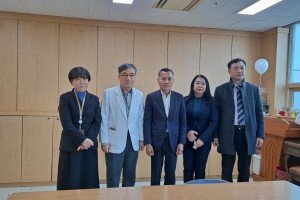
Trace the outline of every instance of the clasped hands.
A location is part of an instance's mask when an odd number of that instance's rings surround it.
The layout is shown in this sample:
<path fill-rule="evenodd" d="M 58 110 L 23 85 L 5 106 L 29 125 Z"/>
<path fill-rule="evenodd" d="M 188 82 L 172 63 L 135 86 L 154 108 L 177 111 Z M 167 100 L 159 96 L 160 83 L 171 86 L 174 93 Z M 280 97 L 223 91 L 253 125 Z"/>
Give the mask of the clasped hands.
<path fill-rule="evenodd" d="M 204 143 L 201 139 L 197 139 L 197 137 L 198 133 L 195 131 L 192 130 L 187 133 L 187 137 L 190 142 L 194 142 L 193 148 L 196 149 L 204 145 Z"/>
<path fill-rule="evenodd" d="M 82 142 L 82 143 L 79 147 L 78 145 L 77 151 L 83 150 L 87 150 L 92 146 L 94 146 L 94 143 L 91 139 L 87 138 Z"/>

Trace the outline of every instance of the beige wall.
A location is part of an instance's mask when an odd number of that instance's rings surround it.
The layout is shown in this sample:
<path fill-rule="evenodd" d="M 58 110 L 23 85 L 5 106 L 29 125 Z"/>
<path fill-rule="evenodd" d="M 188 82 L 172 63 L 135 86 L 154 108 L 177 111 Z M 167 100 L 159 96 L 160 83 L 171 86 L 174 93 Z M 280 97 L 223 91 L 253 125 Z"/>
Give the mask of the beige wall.
<path fill-rule="evenodd" d="M 1 63 L 0 84 L 2 85 L 0 111 L 2 125 L 8 120 L 10 124 L 14 119 L 19 131 L 10 137 L 18 137 L 23 146 L 12 150 L 12 156 L 16 155 L 16 166 L 8 171 L 11 175 L 15 170 L 15 175 L 10 180 L 8 176 L 0 177 L 0 183 L 7 182 L 23 182 L 56 181 L 58 146 L 59 136 L 61 129 L 57 111 L 59 95 L 71 89 L 66 75 L 73 66 L 85 66 L 91 73 L 92 79 L 88 90 L 101 98 L 103 90 L 118 83 L 117 74 L 117 67 L 123 63 L 134 63 L 138 68 L 136 87 L 143 91 L 145 95 L 158 89 L 157 80 L 157 71 L 163 67 L 169 67 L 174 70 L 175 78 L 173 89 L 187 96 L 192 78 L 199 73 L 206 75 L 210 82 L 212 93 L 216 86 L 229 80 L 226 63 L 234 57 L 244 58 L 248 64 L 246 70 L 246 79 L 258 85 L 259 81 L 258 73 L 254 69 L 254 64 L 256 60 L 263 56 L 269 60 L 271 67 L 274 63 L 283 67 L 284 60 L 278 60 L 276 56 L 285 52 L 276 52 L 276 46 L 272 43 L 277 40 L 286 42 L 286 35 L 273 32 L 271 34 L 213 29 L 164 26 L 113 22 L 32 15 L 0 12 L 0 57 Z M 139 178 L 150 177 L 150 159 L 141 151 L 139 159 L 137 174 Z M 268 71 L 263 80 L 263 85 L 283 95 L 282 88 L 283 79 L 278 86 L 274 83 L 277 68 Z M 214 149 L 208 163 L 207 175 L 220 175 L 220 157 Z M 105 167 L 103 153 L 99 151 L 100 179 L 105 179 Z M 33 138 L 36 143 L 43 143 L 49 139 L 53 144 L 49 146 L 38 145 L 35 149 L 31 147 L 29 138 Z M 177 176 L 182 176 L 182 156 L 178 162 Z M 39 131 L 30 132 L 30 128 L 38 121 L 40 122 Z M 1 163 L 13 163 L 9 156 L 1 156 Z M 40 166 L 40 173 L 35 173 L 35 168 L 31 168 L 30 163 Z M 0 135 L 5 134 L 15 129 L 7 128 Z M 34 138 L 41 131 L 46 136 Z M 275 95 L 268 94 L 269 100 L 275 99 Z M 48 155 L 44 160 L 37 155 L 43 155 Z M 8 119 L 7 115 L 16 116 Z M 25 151 L 20 155 L 19 149 Z M 145 163 L 148 167 L 142 169 Z"/>

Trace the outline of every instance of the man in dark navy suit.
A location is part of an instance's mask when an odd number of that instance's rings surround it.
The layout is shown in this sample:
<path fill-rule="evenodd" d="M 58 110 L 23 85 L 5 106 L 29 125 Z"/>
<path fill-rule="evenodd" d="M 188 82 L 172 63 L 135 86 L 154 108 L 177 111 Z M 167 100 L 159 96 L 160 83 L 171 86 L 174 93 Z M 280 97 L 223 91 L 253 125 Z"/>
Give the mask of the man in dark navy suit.
<path fill-rule="evenodd" d="M 157 80 L 160 87 L 160 90 L 151 93 L 147 95 L 145 106 L 143 130 L 144 134 L 144 143 L 146 146 L 146 152 L 148 156 L 151 156 L 151 185 L 160 185 L 161 174 L 163 163 L 165 163 L 165 185 L 174 185 L 176 181 L 175 174 L 177 159 L 177 155 L 181 155 L 183 151 L 183 146 L 186 141 L 186 115 L 184 99 L 182 95 L 176 92 L 170 90 L 174 81 L 174 74 L 172 70 L 167 68 L 164 68 L 159 71 Z"/>

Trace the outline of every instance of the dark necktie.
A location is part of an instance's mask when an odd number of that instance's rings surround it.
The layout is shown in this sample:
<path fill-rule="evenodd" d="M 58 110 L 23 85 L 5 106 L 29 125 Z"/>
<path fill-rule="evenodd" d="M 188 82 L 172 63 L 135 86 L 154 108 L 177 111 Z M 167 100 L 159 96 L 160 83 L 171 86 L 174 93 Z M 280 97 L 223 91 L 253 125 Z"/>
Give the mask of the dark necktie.
<path fill-rule="evenodd" d="M 238 125 L 245 125 L 245 119 L 243 106 L 242 101 L 241 86 L 239 85 L 240 86 L 236 86 L 237 92 L 237 119 Z"/>

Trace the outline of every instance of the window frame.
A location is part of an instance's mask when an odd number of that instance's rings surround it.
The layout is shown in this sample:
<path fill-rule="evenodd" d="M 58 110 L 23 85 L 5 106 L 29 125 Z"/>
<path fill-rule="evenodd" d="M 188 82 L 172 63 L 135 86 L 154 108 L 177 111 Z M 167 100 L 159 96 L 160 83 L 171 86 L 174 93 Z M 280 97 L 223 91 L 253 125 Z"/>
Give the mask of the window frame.
<path fill-rule="evenodd" d="M 291 83 L 287 85 L 288 89 L 288 103 L 289 107 L 293 107 L 291 106 L 294 105 L 294 101 L 293 103 L 294 97 L 294 92 L 300 92 L 300 83 Z M 296 108 L 299 109 L 300 109 L 300 108 Z"/>
<path fill-rule="evenodd" d="M 300 92 L 300 82 L 291 83 L 291 78 L 293 71 L 294 68 L 293 67 L 291 64 L 291 62 L 293 58 L 294 54 L 292 52 L 293 45 L 293 41 L 295 36 L 293 35 L 294 31 L 293 30 L 293 26 L 297 24 L 298 25 L 300 29 L 300 24 L 298 21 L 298 23 L 291 25 L 290 28 L 289 46 L 289 56 L 288 69 L 287 86 L 287 102 L 289 107 L 292 107 L 294 103 L 293 101 L 294 99 L 294 93 L 296 92 Z M 298 39 L 300 40 L 300 34 Z M 300 108 L 296 108 L 299 109 L 300 109 Z"/>

